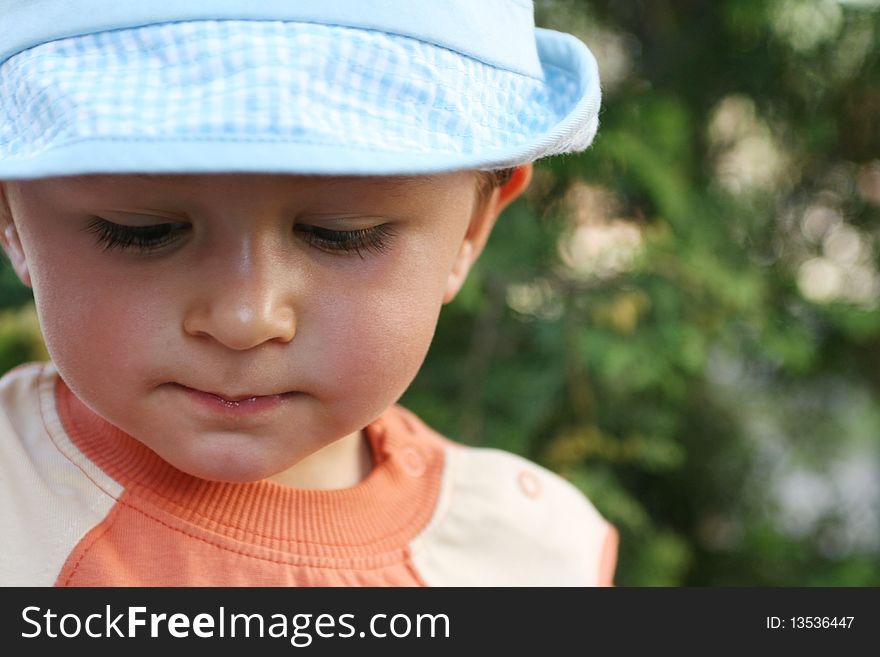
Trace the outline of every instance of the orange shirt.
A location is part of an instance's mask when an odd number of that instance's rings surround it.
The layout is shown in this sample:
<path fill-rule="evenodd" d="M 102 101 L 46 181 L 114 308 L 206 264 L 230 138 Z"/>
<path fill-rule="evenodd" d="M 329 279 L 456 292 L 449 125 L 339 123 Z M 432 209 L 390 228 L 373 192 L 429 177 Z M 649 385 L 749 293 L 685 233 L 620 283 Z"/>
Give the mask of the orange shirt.
<path fill-rule="evenodd" d="M 181 472 L 85 407 L 65 385 L 52 364 L 20 366 L 0 379 L 0 525 L 4 532 L 4 553 L 0 565 L 0 585 L 249 586 L 610 585 L 615 564 L 617 533 L 575 488 L 551 472 L 504 451 L 462 447 L 437 434 L 407 410 L 395 405 L 366 428 L 375 465 L 369 475 L 355 487 L 335 490 L 294 489 L 269 481 L 241 484 L 210 482 Z"/>

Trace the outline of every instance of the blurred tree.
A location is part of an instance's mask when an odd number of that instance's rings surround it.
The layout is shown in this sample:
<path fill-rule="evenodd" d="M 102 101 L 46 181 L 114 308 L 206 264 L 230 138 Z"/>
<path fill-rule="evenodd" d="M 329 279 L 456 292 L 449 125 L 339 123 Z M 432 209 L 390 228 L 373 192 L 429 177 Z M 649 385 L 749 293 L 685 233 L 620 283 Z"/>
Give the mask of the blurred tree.
<path fill-rule="evenodd" d="M 591 46 L 599 61 L 604 91 L 602 127 L 591 151 L 541 163 L 530 196 L 503 217 L 462 297 L 445 310 L 427 364 L 403 401 L 441 429 L 468 442 L 518 451 L 569 477 L 622 532 L 619 584 L 666 585 L 746 584 L 769 585 L 880 584 L 880 281 L 877 245 L 880 214 L 880 2 L 830 0 L 538 1 L 537 24 L 575 33 Z"/>
<path fill-rule="evenodd" d="M 0 250 L 0 310 L 7 308 L 16 308 L 32 300 L 32 296 L 31 291 L 20 282 L 4 254 Z"/>

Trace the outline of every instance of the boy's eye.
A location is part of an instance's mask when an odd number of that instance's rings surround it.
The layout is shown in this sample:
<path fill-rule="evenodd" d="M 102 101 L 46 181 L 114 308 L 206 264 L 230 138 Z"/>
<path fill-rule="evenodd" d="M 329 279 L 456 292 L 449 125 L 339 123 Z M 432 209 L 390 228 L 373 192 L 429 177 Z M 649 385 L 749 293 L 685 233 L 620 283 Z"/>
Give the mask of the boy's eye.
<path fill-rule="evenodd" d="M 312 225 L 302 224 L 296 224 L 295 230 L 307 243 L 320 249 L 331 252 L 356 253 L 359 257 L 364 258 L 367 251 L 380 252 L 386 249 L 388 241 L 395 233 L 394 229 L 388 224 L 383 224 L 372 227 L 347 231 L 338 231 Z"/>
<path fill-rule="evenodd" d="M 141 252 L 146 252 L 160 249 L 176 240 L 180 235 L 191 228 L 187 222 L 171 222 L 151 225 L 137 226 L 119 224 L 96 217 L 87 225 L 87 230 L 95 234 L 98 242 L 106 251 L 117 249 L 121 250 L 134 249 Z M 363 259 L 366 252 L 382 252 L 387 246 L 388 239 L 394 235 L 394 229 L 387 224 L 366 228 L 347 231 L 339 231 L 311 225 L 297 224 L 295 230 L 307 243 L 324 251 L 340 253 L 355 253 Z"/>
<path fill-rule="evenodd" d="M 180 234 L 189 230 L 190 226 L 185 222 L 172 222 L 142 226 L 133 226 L 117 224 L 97 217 L 86 227 L 88 231 L 97 235 L 98 243 L 107 251 L 117 248 L 123 250 L 133 248 L 139 251 L 144 252 L 158 249 L 174 241 Z"/>

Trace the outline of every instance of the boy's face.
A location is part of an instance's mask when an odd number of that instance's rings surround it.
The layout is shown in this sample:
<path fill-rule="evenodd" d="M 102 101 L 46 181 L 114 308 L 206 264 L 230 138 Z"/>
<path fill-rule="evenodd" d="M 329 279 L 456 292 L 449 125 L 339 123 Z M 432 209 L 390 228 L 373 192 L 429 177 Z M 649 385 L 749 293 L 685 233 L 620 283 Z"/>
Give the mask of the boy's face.
<path fill-rule="evenodd" d="M 456 294 L 500 210 L 526 186 L 531 168 L 522 167 L 507 186 L 495 191 L 486 203 L 476 203 L 476 173 L 462 172 L 415 178 L 321 178 L 274 175 L 90 176 L 6 182 L 0 200 L 0 224 L 6 223 L 3 245 L 23 280 L 32 286 L 46 344 L 63 379 L 85 404 L 180 469 L 202 478 L 248 482 L 280 473 L 322 447 L 363 428 L 399 398 L 415 376 L 429 347 L 441 306 Z"/>

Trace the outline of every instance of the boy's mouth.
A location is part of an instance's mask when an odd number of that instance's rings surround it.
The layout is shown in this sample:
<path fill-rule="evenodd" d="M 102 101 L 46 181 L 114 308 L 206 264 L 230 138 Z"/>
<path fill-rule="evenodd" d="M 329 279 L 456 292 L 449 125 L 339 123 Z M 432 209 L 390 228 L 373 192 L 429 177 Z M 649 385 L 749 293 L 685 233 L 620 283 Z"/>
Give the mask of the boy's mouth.
<path fill-rule="evenodd" d="M 238 405 L 245 402 L 255 401 L 260 396 L 238 397 L 240 398 L 227 399 L 226 397 L 212 393 L 206 393 L 210 394 L 219 400 L 220 402 L 231 405 Z"/>
<path fill-rule="evenodd" d="M 277 393 L 265 395 L 217 393 L 193 388 L 177 383 L 172 384 L 181 389 L 201 403 L 231 410 L 264 410 L 275 406 L 284 400 L 298 394 L 294 392 Z"/>

